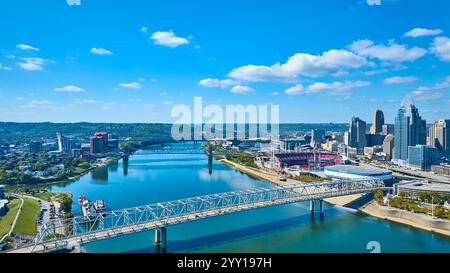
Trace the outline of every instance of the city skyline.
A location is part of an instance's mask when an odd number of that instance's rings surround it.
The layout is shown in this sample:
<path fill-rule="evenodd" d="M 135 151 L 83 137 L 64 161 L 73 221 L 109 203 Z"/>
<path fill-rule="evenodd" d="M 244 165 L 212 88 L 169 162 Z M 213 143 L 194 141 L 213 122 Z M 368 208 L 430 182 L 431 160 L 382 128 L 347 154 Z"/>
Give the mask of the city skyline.
<path fill-rule="evenodd" d="M 170 123 L 176 121 L 170 117 L 171 108 L 178 104 L 193 105 L 193 96 L 201 96 L 206 104 L 257 104 L 280 104 L 280 123 L 348 123 L 354 115 L 371 122 L 375 109 L 383 110 L 386 123 L 392 124 L 404 97 L 412 96 L 421 116 L 430 124 L 437 120 L 450 118 L 450 73 L 450 22 L 444 19 L 450 4 L 443 1 L 430 6 L 420 1 L 382 1 L 381 6 L 369 6 L 366 1 L 349 0 L 332 3 L 328 1 L 284 1 L 283 5 L 273 2 L 258 3 L 251 1 L 230 5 L 224 1 L 208 3 L 202 1 L 186 4 L 176 0 L 163 3 L 147 3 L 137 2 L 132 5 L 114 2 L 105 6 L 103 1 L 56 1 L 52 3 L 26 3 L 7 0 L 0 11 L 0 23 L 7 27 L 0 29 L 0 121 L 33 122 L 83 122 Z M 422 14 L 425 7 L 433 16 Z"/>

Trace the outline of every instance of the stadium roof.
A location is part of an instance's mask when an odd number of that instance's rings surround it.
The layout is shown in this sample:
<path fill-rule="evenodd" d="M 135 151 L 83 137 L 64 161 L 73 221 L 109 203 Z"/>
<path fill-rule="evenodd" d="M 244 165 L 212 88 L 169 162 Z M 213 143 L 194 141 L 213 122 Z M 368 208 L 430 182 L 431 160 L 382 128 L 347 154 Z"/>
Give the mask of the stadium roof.
<path fill-rule="evenodd" d="M 393 172 L 392 171 L 370 166 L 366 167 L 357 166 L 353 165 L 337 165 L 335 166 L 330 166 L 325 168 L 325 170 L 330 171 L 352 174 L 361 175 L 379 175 L 390 174 Z"/>

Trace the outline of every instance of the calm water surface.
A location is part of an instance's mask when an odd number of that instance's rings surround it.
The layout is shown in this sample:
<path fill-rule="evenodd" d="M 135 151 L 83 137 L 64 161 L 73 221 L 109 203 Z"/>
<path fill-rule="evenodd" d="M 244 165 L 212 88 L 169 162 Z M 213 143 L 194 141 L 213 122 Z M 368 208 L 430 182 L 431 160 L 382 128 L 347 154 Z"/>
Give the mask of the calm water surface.
<path fill-rule="evenodd" d="M 299 203 L 255 210 L 205 219 L 168 227 L 168 252 L 369 252 L 366 248 L 368 241 L 378 241 L 381 245 L 381 252 L 450 252 L 450 238 L 367 216 L 353 210 L 329 205 L 325 205 L 325 216 L 322 220 L 317 216 L 312 221 L 308 209 L 309 203 Z M 76 201 L 79 195 L 85 195 L 91 200 L 104 199 L 109 210 L 117 209 L 214 193 L 261 187 L 272 187 L 267 183 L 250 177 L 234 170 L 214 160 L 211 173 L 206 155 L 153 155 L 144 150 L 130 158 L 128 166 L 124 166 L 122 162 L 95 170 L 73 183 L 63 186 L 54 186 L 49 189 L 56 192 L 64 191 L 73 193 L 74 197 L 73 213 L 81 213 Z M 157 251 L 153 244 L 153 230 L 88 244 L 84 246 L 87 252 L 153 252 Z"/>

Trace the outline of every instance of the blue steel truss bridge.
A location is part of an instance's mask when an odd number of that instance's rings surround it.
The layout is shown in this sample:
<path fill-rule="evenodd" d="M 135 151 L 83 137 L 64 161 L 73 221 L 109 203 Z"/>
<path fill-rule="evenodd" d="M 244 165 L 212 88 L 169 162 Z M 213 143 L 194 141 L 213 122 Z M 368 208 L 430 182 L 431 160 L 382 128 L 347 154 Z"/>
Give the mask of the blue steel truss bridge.
<path fill-rule="evenodd" d="M 321 216 L 323 212 L 323 199 L 362 193 L 369 193 L 377 189 L 388 190 L 382 180 L 366 180 L 338 180 L 320 183 L 300 184 L 270 188 L 259 188 L 240 191 L 220 193 L 146 205 L 111 211 L 105 214 L 92 217 L 76 217 L 51 223 L 45 223 L 38 232 L 33 243 L 11 251 L 23 253 L 40 252 L 48 252 L 76 247 L 91 242 L 149 230 L 155 230 L 155 242 L 165 251 L 167 239 L 167 226 L 243 211 L 305 201 L 310 201 L 310 208 L 313 213 L 315 201 L 319 202 Z"/>
<path fill-rule="evenodd" d="M 170 145 L 174 143 L 163 143 L 147 146 L 143 153 L 146 154 L 208 154 L 213 151 L 206 149 L 204 149 L 204 142 L 200 141 L 181 141 L 177 143 L 176 141 L 177 145 Z"/>

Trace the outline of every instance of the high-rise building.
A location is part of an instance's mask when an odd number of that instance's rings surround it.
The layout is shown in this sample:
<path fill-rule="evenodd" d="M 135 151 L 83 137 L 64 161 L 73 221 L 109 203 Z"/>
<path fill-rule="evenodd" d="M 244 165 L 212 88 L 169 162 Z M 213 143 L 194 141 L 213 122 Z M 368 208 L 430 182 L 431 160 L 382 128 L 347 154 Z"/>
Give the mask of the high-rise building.
<path fill-rule="evenodd" d="M 31 141 L 29 144 L 30 153 L 34 154 L 39 153 L 43 151 L 43 142 L 41 141 Z"/>
<path fill-rule="evenodd" d="M 426 121 L 421 118 L 418 111 L 410 97 L 406 97 L 402 102 L 401 106 L 398 112 L 398 115 L 395 120 L 395 137 L 394 144 L 395 148 L 394 159 L 403 161 L 405 163 L 408 158 L 408 147 L 413 146 L 426 144 Z"/>
<path fill-rule="evenodd" d="M 353 117 L 349 127 L 349 132 L 348 136 L 349 146 L 353 148 L 361 149 L 362 150 L 366 145 L 366 122 L 357 117 Z"/>
<path fill-rule="evenodd" d="M 371 134 L 381 134 L 382 132 L 383 127 L 384 123 L 384 115 L 382 111 L 378 109 L 374 114 L 373 121 L 370 131 Z"/>
<path fill-rule="evenodd" d="M 108 133 L 104 132 L 96 132 L 94 135 L 94 136 L 99 138 L 102 139 L 103 145 L 103 149 L 107 149 L 108 147 Z"/>
<path fill-rule="evenodd" d="M 67 154 L 71 154 L 72 150 L 79 147 L 79 142 L 78 144 L 74 136 L 65 136 L 59 133 L 57 133 L 58 147 L 59 152 L 61 152 Z"/>
<path fill-rule="evenodd" d="M 429 129 L 429 145 L 438 149 L 441 154 L 442 155 L 448 158 L 450 158 L 450 120 L 437 120 Z"/>
<path fill-rule="evenodd" d="M 104 152 L 104 143 L 102 138 L 100 137 L 94 136 L 90 138 L 90 153 L 93 154 L 99 154 Z"/>
<path fill-rule="evenodd" d="M 316 144 L 320 144 L 324 142 L 325 140 L 325 131 L 321 129 L 315 129 L 311 130 L 311 146 L 315 146 Z"/>
<path fill-rule="evenodd" d="M 394 125 L 390 124 L 384 124 L 382 127 L 382 133 L 383 135 L 394 134 Z"/>
<path fill-rule="evenodd" d="M 408 164 L 419 168 L 422 170 L 427 171 L 431 170 L 431 166 L 434 165 L 439 164 L 439 153 L 438 149 L 430 146 L 422 145 L 417 145 L 415 146 L 408 146 L 408 153 L 409 155 L 408 160 Z"/>
<path fill-rule="evenodd" d="M 388 161 L 392 159 L 394 150 L 394 136 L 391 134 L 390 134 L 386 136 L 383 143 L 383 153 L 386 154 L 386 160 L 388 160 Z"/>
<path fill-rule="evenodd" d="M 370 147 L 374 146 L 378 146 L 383 145 L 383 142 L 386 136 L 382 134 L 367 134 L 366 137 L 366 146 Z"/>

